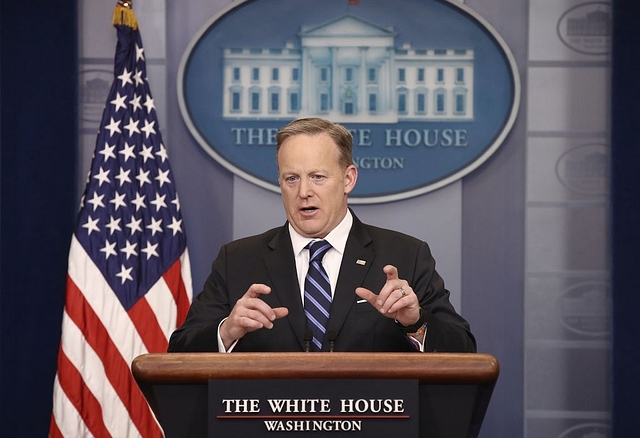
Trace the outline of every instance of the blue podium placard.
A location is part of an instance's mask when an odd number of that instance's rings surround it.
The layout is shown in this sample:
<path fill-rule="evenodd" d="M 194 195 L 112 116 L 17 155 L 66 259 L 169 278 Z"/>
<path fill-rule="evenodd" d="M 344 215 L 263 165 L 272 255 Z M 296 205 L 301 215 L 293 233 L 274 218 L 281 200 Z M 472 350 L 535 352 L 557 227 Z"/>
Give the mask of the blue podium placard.
<path fill-rule="evenodd" d="M 209 438 L 243 436 L 258 437 L 301 436 L 324 437 L 378 437 L 401 436 L 405 438 L 417 438 L 419 429 L 418 380 L 355 380 L 333 379 L 302 379 L 276 380 L 263 379 L 259 380 L 209 380 L 209 404 L 208 434 Z"/>

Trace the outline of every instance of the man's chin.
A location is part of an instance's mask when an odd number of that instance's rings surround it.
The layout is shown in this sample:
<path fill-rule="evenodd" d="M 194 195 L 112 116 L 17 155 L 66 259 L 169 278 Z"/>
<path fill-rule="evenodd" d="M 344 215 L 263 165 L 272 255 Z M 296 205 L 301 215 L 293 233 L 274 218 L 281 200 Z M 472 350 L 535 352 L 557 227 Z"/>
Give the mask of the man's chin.
<path fill-rule="evenodd" d="M 305 237 L 310 238 L 321 238 L 325 237 L 324 230 L 317 222 L 317 220 L 311 220 L 309 219 L 298 222 L 294 227 L 299 234 Z"/>

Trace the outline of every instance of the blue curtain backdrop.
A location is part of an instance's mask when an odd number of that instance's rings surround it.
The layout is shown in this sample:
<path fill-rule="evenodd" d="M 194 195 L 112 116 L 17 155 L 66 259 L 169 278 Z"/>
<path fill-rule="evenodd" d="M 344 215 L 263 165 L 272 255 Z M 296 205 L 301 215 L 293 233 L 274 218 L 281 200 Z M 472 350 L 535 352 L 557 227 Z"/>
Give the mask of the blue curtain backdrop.
<path fill-rule="evenodd" d="M 76 161 L 77 55 L 77 1 L 58 2 L 29 0 L 21 2 L 3 1 L 0 7 L 0 350 L 0 437 L 46 436 L 52 404 L 52 383 L 55 373 L 64 295 L 68 249 L 79 195 L 75 190 Z M 636 20 L 640 15 L 640 5 L 632 0 L 615 0 L 614 5 L 612 151 L 613 358 L 613 436 L 634 436 L 640 426 L 636 410 L 640 403 L 640 384 L 636 378 L 639 349 L 640 319 L 636 316 L 640 306 L 637 282 L 637 252 L 640 247 L 640 194 L 636 187 L 640 156 L 636 135 L 640 111 L 640 85 L 636 78 L 636 48 L 640 43 Z"/>
<path fill-rule="evenodd" d="M 640 118 L 640 83 L 637 78 L 638 58 L 637 48 L 640 43 L 640 33 L 637 28 L 637 21 L 640 16 L 640 5 L 634 0 L 616 0 L 613 4 L 614 34 L 613 45 L 612 96 L 612 229 L 613 361 L 612 367 L 613 377 L 612 405 L 613 409 L 612 436 L 617 437 L 636 436 L 640 427 L 637 410 L 640 405 L 640 386 L 637 365 L 640 361 L 639 341 L 640 337 L 640 297 L 638 283 L 638 266 L 640 243 L 640 192 L 638 188 L 638 169 L 640 165 L 640 150 L 637 137 Z"/>
<path fill-rule="evenodd" d="M 1 250 L 0 295 L 0 380 L 0 437 L 43 437 L 47 435 L 52 405 L 52 387 L 60 338 L 69 245 L 78 197 L 75 186 L 77 81 L 77 3 L 73 1 L 54 2 L 42 0 L 3 1 L 0 7 L 0 80 L 0 165 L 0 246 Z"/>

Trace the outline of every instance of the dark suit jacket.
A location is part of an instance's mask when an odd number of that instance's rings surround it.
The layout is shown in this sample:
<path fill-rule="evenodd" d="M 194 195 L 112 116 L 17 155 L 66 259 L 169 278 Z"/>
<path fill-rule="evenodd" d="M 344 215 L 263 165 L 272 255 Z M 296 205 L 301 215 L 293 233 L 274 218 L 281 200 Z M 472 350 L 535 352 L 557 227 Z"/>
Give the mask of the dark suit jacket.
<path fill-rule="evenodd" d="M 354 214 L 354 222 L 348 238 L 334 295 L 327 332 L 336 332 L 334 351 L 416 351 L 393 320 L 382 315 L 368 302 L 360 303 L 354 290 L 361 285 L 376 293 L 385 285 L 386 276 L 382 269 L 387 263 L 398 267 L 399 277 L 406 280 L 418 296 L 422 308 L 427 311 L 427 337 L 425 351 L 454 352 L 475 352 L 476 344 L 468 324 L 452 307 L 442 279 L 435 270 L 435 262 L 426 243 L 404 234 L 363 224 Z M 246 334 L 237 344 L 233 351 L 304 351 L 306 324 L 288 225 L 258 235 L 237 240 L 222 247 L 202 292 L 194 300 L 184 324 L 172 334 L 169 345 L 169 352 L 206 351 L 217 351 L 217 328 L 222 319 L 228 316 L 235 302 L 244 295 L 251 284 L 262 283 L 271 287 L 271 293 L 261 298 L 272 307 L 288 307 L 288 316 L 275 321 L 272 330 L 262 329 Z M 324 350 L 328 349 L 328 342 L 324 341 Z"/>

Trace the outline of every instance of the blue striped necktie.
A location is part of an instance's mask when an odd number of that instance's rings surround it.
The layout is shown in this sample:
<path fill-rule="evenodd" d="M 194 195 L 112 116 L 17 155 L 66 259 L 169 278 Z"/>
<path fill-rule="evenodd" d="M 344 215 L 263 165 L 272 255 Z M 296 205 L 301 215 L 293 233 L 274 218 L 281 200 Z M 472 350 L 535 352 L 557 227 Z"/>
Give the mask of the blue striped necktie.
<path fill-rule="evenodd" d="M 309 266 L 304 287 L 304 308 L 307 321 L 307 325 L 313 334 L 312 343 L 312 351 L 321 351 L 327 324 L 332 299 L 329 279 L 322 265 L 322 260 L 325 254 L 332 246 L 327 242 L 322 240 L 320 241 L 311 242 L 306 246 L 309 250 Z"/>

